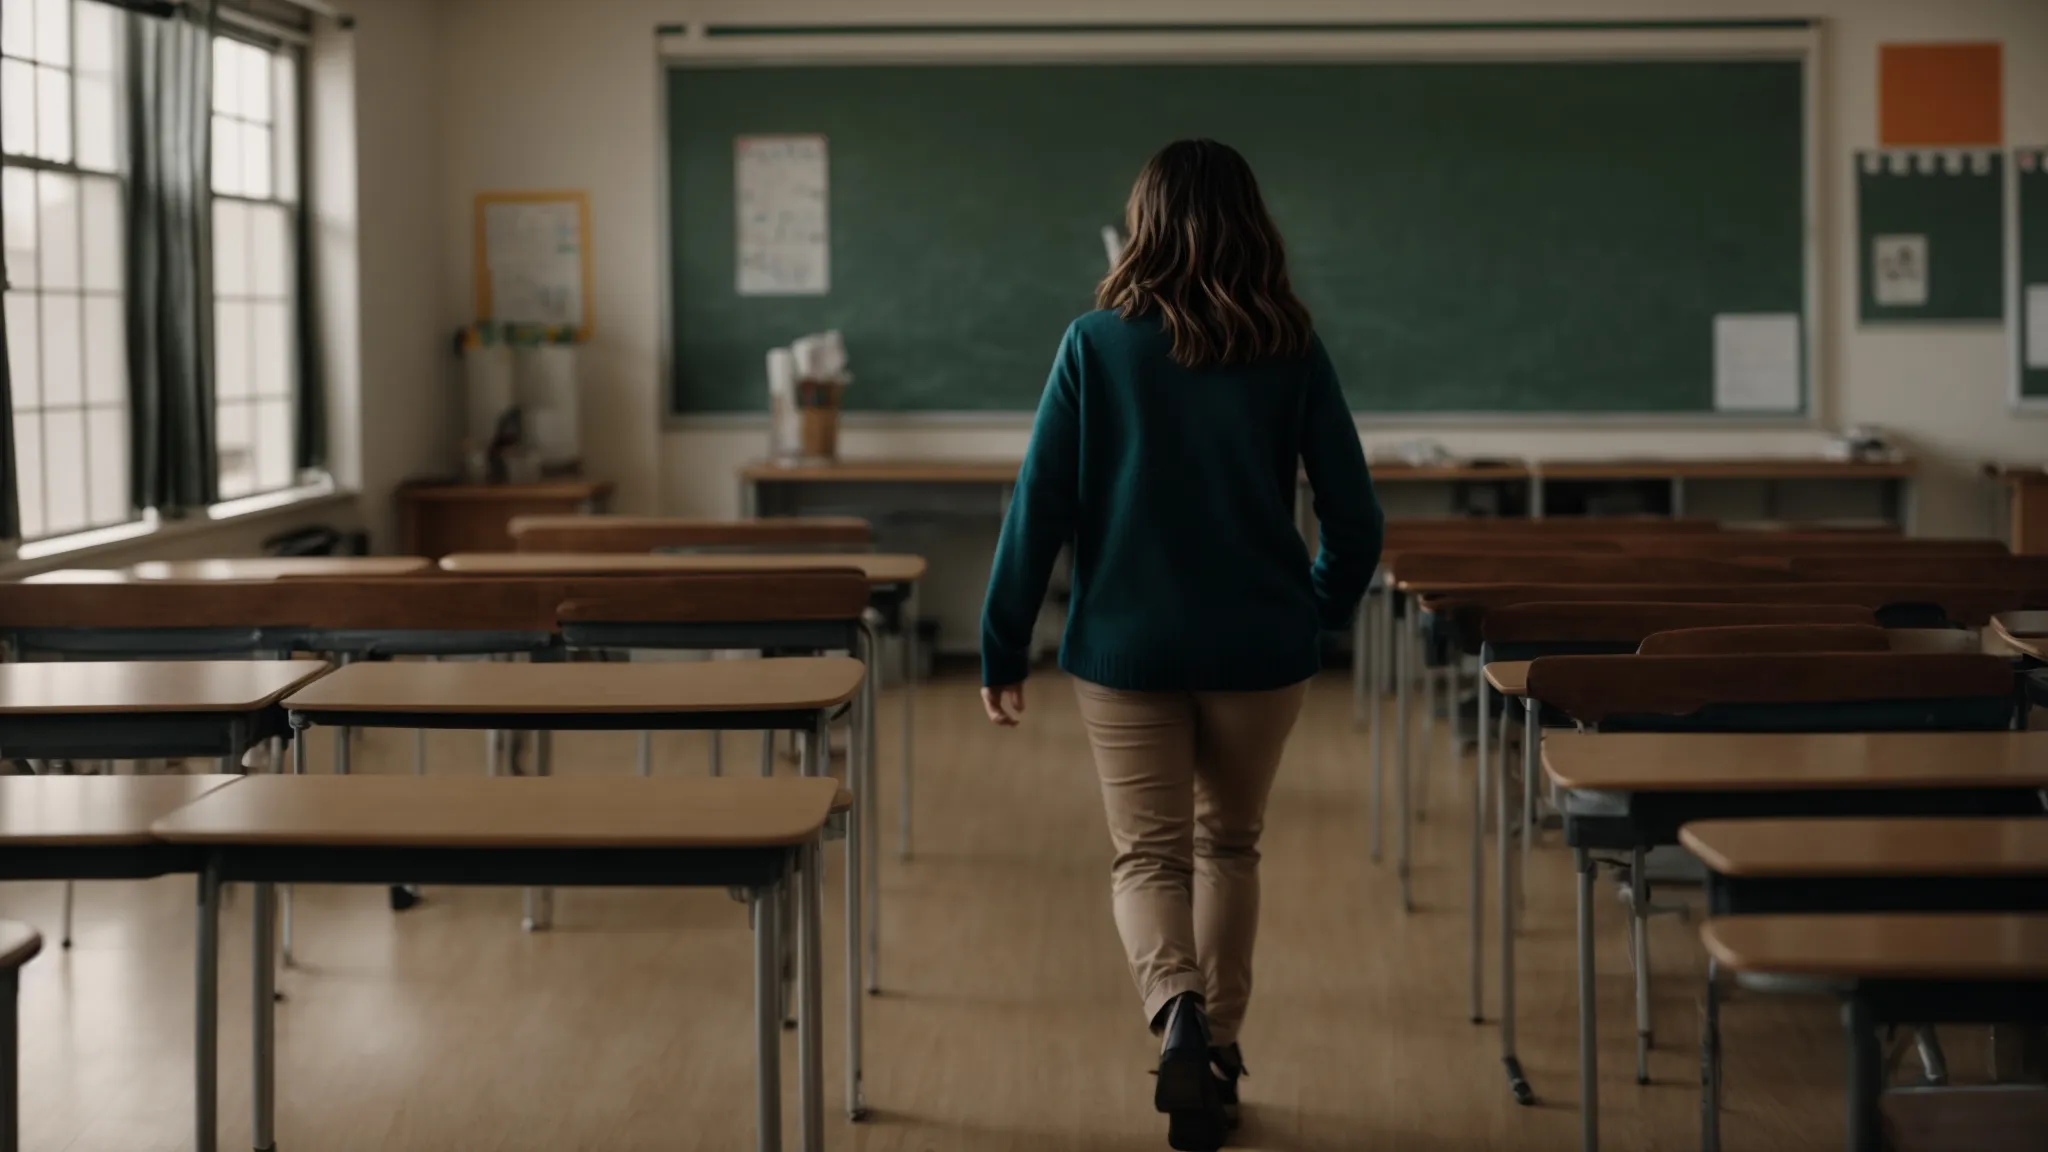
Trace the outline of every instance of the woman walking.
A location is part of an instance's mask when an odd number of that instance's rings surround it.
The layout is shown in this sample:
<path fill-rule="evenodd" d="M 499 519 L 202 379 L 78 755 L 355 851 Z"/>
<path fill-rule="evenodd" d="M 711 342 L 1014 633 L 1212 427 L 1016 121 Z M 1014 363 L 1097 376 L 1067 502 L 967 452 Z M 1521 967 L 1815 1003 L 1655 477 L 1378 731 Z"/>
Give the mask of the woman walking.
<path fill-rule="evenodd" d="M 1162 1042 L 1154 1105 L 1169 1116 L 1169 1146 L 1191 1152 L 1220 1148 L 1237 1119 L 1238 1035 L 1249 999 L 1259 902 L 1259 843 L 1270 784 L 1320 658 L 1321 632 L 1345 628 L 1377 565 L 1384 525 L 1354 424 L 1331 363 L 1287 279 L 1284 250 L 1249 167 L 1235 150 L 1211 140 L 1181 140 L 1159 151 L 1140 173 L 1127 205 L 1128 244 L 1097 291 L 1098 308 L 1070 325 L 1055 358 L 996 554 L 982 622 L 983 700 L 991 722 L 1010 727 L 1023 715 L 1030 638 L 1058 552 L 1072 545 L 1072 595 L 1059 665 L 1072 677 L 1099 774 L 1114 856 L 1113 911 L 1146 1018 Z M 1299 470 L 1307 472 L 1321 545 L 1312 563 L 1292 512 Z"/>

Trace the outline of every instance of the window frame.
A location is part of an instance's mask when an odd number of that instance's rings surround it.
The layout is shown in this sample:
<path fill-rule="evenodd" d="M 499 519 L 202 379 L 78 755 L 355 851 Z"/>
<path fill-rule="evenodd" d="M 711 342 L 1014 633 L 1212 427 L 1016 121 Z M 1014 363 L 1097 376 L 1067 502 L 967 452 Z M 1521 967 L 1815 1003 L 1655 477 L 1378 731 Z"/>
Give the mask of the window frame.
<path fill-rule="evenodd" d="M 133 505 L 132 388 L 128 375 L 125 314 L 129 270 L 126 222 L 130 183 L 121 163 L 126 128 L 118 109 L 131 79 L 125 60 L 125 31 L 119 9 L 100 4 L 115 33 L 107 80 L 113 155 L 110 167 L 88 168 L 81 159 L 80 112 L 80 26 L 82 6 L 97 0 L 63 0 L 67 43 L 63 63 L 49 63 L 31 46 L 29 56 L 14 55 L 0 40 L 0 59 L 30 68 L 38 83 L 43 70 L 61 72 L 67 87 L 69 159 L 55 161 L 40 154 L 41 108 L 35 111 L 37 135 L 29 153 L 11 152 L 0 142 L 0 170 L 26 173 L 34 190 L 36 247 L 34 284 L 15 285 L 3 270 L 5 295 L 32 299 L 34 375 L 35 402 L 20 402 L 23 380 L 12 379 L 13 398 L 5 417 L 19 430 L 18 415 L 34 414 L 36 436 L 32 459 L 17 435 L 13 462 L 22 542 L 27 544 L 127 529 L 147 520 L 150 513 Z M 74 190 L 76 284 L 54 288 L 46 283 L 41 186 L 50 175 L 71 180 Z M 47 400 L 46 309 L 53 295 L 78 302 L 76 397 L 55 405 Z M 78 422 L 77 502 L 84 519 L 51 529 L 53 476 L 49 418 L 74 414 Z M 92 187 L 112 188 L 118 228 L 119 285 L 113 289 L 87 287 L 90 279 L 87 201 Z M 111 300 L 121 321 L 116 351 L 119 376 L 118 399 L 94 398 L 90 305 Z M 120 512 L 103 515 L 96 510 L 96 451 L 115 451 L 123 461 L 115 496 Z M 119 434 L 112 445 L 96 441 L 92 431 L 95 415 L 114 414 Z M 32 489 L 22 469 L 32 461 L 36 471 Z M 16 334 L 9 340 L 10 354 L 19 356 Z M 35 495 L 35 516 L 29 514 L 29 497 Z M 40 27 L 31 32 L 32 43 L 39 40 Z"/>
<path fill-rule="evenodd" d="M 270 497 L 325 480 L 324 474 L 297 467 L 296 438 L 305 367 L 304 314 L 301 231 L 305 226 L 307 107 L 307 61 L 304 46 L 284 37 L 267 35 L 244 24 L 223 22 L 212 29 L 214 51 L 223 40 L 266 53 L 273 85 L 271 119 L 262 123 L 215 105 L 209 108 L 210 123 L 259 126 L 270 135 L 270 188 L 266 196 L 220 191 L 209 173 L 209 216 L 217 229 L 218 207 L 224 202 L 242 205 L 249 212 L 244 254 L 249 263 L 242 292 L 223 296 L 218 265 L 221 250 L 217 233 L 208 252 L 215 342 L 213 365 L 216 482 L 220 489 L 214 509 Z M 284 212 L 285 278 L 282 295 L 258 294 L 254 281 L 254 238 L 258 213 L 268 208 Z M 225 400 L 221 386 L 222 347 L 218 312 L 223 304 L 247 305 L 251 319 L 243 359 L 249 389 L 242 394 Z M 283 380 L 263 381 L 254 352 L 259 343 L 254 316 L 256 306 L 279 303 L 285 305 L 286 369 Z M 282 480 L 266 484 L 260 475 L 257 415 L 263 405 L 282 400 L 286 412 L 284 442 L 277 448 L 290 457 Z M 226 453 L 220 434 L 230 407 L 241 408 L 248 433 L 247 487 L 229 488 Z M 291 65 L 289 123 L 276 104 L 283 86 L 275 75 L 281 57 Z M 291 181 L 288 199 L 281 177 L 289 170 Z M 281 156 L 280 142 L 289 142 L 293 154 Z"/>

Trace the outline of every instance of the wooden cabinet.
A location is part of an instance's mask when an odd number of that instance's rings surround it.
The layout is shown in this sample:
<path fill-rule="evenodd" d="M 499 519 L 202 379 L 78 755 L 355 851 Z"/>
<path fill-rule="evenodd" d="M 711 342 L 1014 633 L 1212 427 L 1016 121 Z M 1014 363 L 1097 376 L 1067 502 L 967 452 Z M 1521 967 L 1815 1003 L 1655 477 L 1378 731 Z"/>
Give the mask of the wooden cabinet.
<path fill-rule="evenodd" d="M 2048 465 L 1988 465 L 1985 472 L 2003 482 L 2007 492 L 2007 505 L 2010 519 L 2009 542 L 2013 553 L 2027 555 L 2048 554 Z"/>
<path fill-rule="evenodd" d="M 396 495 L 399 530 L 398 553 L 436 558 L 454 552 L 501 552 L 515 549 L 507 528 L 512 518 L 530 515 L 592 514 L 601 513 L 614 485 L 607 481 L 566 480 L 520 485 L 414 483 L 401 486 Z"/>

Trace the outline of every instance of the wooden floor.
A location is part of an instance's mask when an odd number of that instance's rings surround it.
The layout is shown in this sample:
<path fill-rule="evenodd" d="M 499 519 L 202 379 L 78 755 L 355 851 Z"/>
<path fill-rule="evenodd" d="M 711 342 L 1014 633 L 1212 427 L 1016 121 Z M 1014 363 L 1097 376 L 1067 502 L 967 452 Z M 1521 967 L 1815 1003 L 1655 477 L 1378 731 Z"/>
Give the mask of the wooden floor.
<path fill-rule="evenodd" d="M 563 892 L 553 933 L 522 934 L 516 890 L 432 890 L 422 907 L 394 917 L 380 889 L 300 889 L 299 968 L 282 978 L 279 1144 L 292 1152 L 751 1148 L 749 941 L 744 910 L 721 893 Z M 1108 915 L 1106 841 L 1087 751 L 1067 684 L 1035 678 L 1025 727 L 1009 734 L 989 728 L 964 678 L 928 685 L 919 705 L 918 856 L 906 865 L 885 852 L 884 996 L 868 1001 L 868 1093 L 876 1118 L 858 1127 L 830 1114 L 828 1146 L 877 1152 L 1043 1152 L 1164 1148 L 1162 1120 L 1149 1109 L 1151 1048 Z M 1523 1057 L 1541 1103 L 1516 1108 L 1498 1071 L 1495 1030 L 1466 1021 L 1464 905 L 1469 766 L 1438 774 L 1418 844 L 1417 913 L 1399 912 L 1391 868 L 1367 862 L 1367 744 L 1351 730 L 1346 682 L 1335 674 L 1319 682 L 1279 780 L 1269 819 L 1258 987 L 1247 1029 L 1247 1126 L 1239 1147 L 1293 1152 L 1542 1150 L 1578 1147 L 1569 870 L 1560 848 L 1539 850 L 1523 956 Z M 23 1147 L 38 1152 L 132 1152 L 190 1147 L 192 880 L 81 885 L 76 948 L 47 952 L 23 974 Z M 1600 959 L 1603 1132 L 1608 1149 L 1641 1152 L 1697 1148 L 1696 1029 L 1700 959 L 1693 926 L 1666 918 L 1653 931 L 1659 1044 L 1650 1087 L 1633 1083 L 1631 990 L 1618 906 L 1602 889 Z M 1831 1005 L 1745 997 L 1726 1008 L 1729 1149 L 1839 1149 L 1842 1051 Z M 224 923 L 222 1148 L 247 1147 L 246 903 L 231 904 Z M 557 739 L 559 772 L 630 772 L 632 737 L 567 733 Z M 59 885 L 0 885 L 0 908 L 55 935 Z M 376 731 L 360 738 L 357 770 L 410 771 L 411 733 Z M 837 946 L 827 948 L 827 1086 L 833 1110 L 840 1102 Z M 481 735 L 437 734 L 431 747 L 437 772 L 480 771 Z M 703 736 L 678 735 L 659 744 L 661 771 L 703 772 Z M 884 701 L 884 778 L 894 812 L 896 708 Z M 1950 1045 L 1958 1073 L 1975 1064 L 1975 1034 Z M 837 935 L 837 886 L 828 887 L 827 932 Z M 751 737 L 727 761 L 753 764 Z M 332 742 L 315 734 L 316 771 Z"/>

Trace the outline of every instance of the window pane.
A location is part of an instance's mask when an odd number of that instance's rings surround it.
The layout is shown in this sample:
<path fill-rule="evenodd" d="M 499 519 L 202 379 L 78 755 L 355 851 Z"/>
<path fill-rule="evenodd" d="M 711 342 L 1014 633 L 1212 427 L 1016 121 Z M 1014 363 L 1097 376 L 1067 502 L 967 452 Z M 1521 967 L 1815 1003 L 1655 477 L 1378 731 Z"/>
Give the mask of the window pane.
<path fill-rule="evenodd" d="M 217 397 L 222 401 L 244 398 L 250 395 L 250 358 L 252 343 L 250 308 L 247 304 L 222 301 L 216 304 L 215 384 Z"/>
<path fill-rule="evenodd" d="M 281 54 L 273 57 L 276 86 L 273 147 L 276 163 L 276 185 L 278 198 L 290 202 L 298 200 L 298 177 L 299 149 L 297 115 L 297 67 L 292 57 Z"/>
<path fill-rule="evenodd" d="M 37 71 L 37 140 L 35 156 L 55 162 L 69 162 L 72 158 L 70 77 L 65 71 L 40 67 Z"/>
<path fill-rule="evenodd" d="M 70 64 L 70 41 L 69 0 L 39 0 L 35 17 L 36 58 L 44 63 L 61 66 Z"/>
<path fill-rule="evenodd" d="M 239 115 L 242 108 L 240 90 L 241 71 L 237 65 L 237 43 L 224 38 L 215 38 L 212 49 L 213 85 L 212 107 L 215 112 Z"/>
<path fill-rule="evenodd" d="M 121 188 L 116 181 L 108 179 L 86 179 L 81 182 L 83 198 L 82 220 L 84 259 L 82 278 L 84 288 L 95 291 L 120 291 L 124 280 L 122 239 Z"/>
<path fill-rule="evenodd" d="M 46 532 L 55 535 L 81 530 L 87 526 L 86 463 L 84 457 L 84 423 L 81 411 L 69 410 L 44 413 L 44 456 L 47 511 Z"/>
<path fill-rule="evenodd" d="M 90 491 L 89 510 L 92 522 L 97 525 L 120 523 L 130 519 L 129 468 L 129 430 L 126 410 L 122 407 L 90 409 L 87 418 L 87 431 L 89 438 Z"/>
<path fill-rule="evenodd" d="M 243 160 L 241 153 L 241 134 L 237 122 L 214 115 L 211 126 L 212 168 L 212 189 L 217 193 L 233 195 L 242 193 Z"/>
<path fill-rule="evenodd" d="M 35 0 L 0 0 L 0 50 L 9 55 L 28 57 L 34 54 L 34 10 Z"/>
<path fill-rule="evenodd" d="M 119 70 L 121 35 L 119 13 L 104 3 L 82 3 L 75 6 L 77 60 L 75 67 L 79 72 L 103 76 L 114 76 Z"/>
<path fill-rule="evenodd" d="M 249 262 L 249 206 L 236 201 L 216 199 L 213 204 L 214 290 L 216 296 L 247 296 L 250 289 Z"/>
<path fill-rule="evenodd" d="M 127 396 L 127 365 L 122 301 L 116 297 L 88 297 L 84 302 L 86 387 L 85 401 L 92 404 L 125 404 Z"/>
<path fill-rule="evenodd" d="M 0 148 L 11 155 L 34 155 L 36 111 L 35 103 L 36 85 L 33 66 L 13 60 L 0 61 Z"/>
<path fill-rule="evenodd" d="M 105 77 L 79 76 L 76 80 L 76 164 L 92 171 L 113 172 L 119 168 L 118 144 L 119 132 L 113 81 Z"/>
<path fill-rule="evenodd" d="M 275 397 L 289 395 L 292 366 L 289 306 L 281 303 L 261 303 L 253 306 L 254 335 L 250 382 L 252 395 Z"/>
<path fill-rule="evenodd" d="M 37 211 L 34 172 L 23 169 L 0 169 L 0 212 L 5 218 L 5 254 L 8 283 L 15 288 L 35 287 L 39 282 L 37 252 Z"/>
<path fill-rule="evenodd" d="M 74 295 L 45 293 L 41 299 L 41 338 L 43 403 L 46 407 L 80 404 L 83 393 L 82 342 L 82 314 L 80 298 Z"/>
<path fill-rule="evenodd" d="M 40 323 L 37 313 L 37 299 L 35 295 L 23 292 L 8 292 L 4 299 L 4 321 L 6 328 L 13 409 L 34 408 L 40 404 L 38 359 L 40 340 Z"/>
<path fill-rule="evenodd" d="M 16 412 L 14 416 L 14 439 L 21 535 L 25 538 L 35 538 L 46 534 L 43 510 L 42 422 L 39 414 Z"/>
<path fill-rule="evenodd" d="M 216 445 L 219 461 L 220 497 L 230 499 L 253 492 L 254 464 L 251 428 L 252 414 L 249 402 L 221 403 L 217 409 Z"/>
<path fill-rule="evenodd" d="M 289 297 L 293 256 L 290 244 L 291 215 L 288 209 L 272 204 L 251 207 L 252 240 L 250 295 L 280 300 Z"/>
<path fill-rule="evenodd" d="M 44 288 L 75 290 L 80 286 L 80 212 L 78 178 L 66 174 L 45 172 L 39 174 L 37 183 L 39 222 L 40 280 Z"/>
<path fill-rule="evenodd" d="M 241 113 L 245 119 L 268 123 L 272 116 L 273 82 L 270 69 L 270 52 L 243 44 L 238 54 L 240 75 L 238 82 L 242 105 Z"/>
<path fill-rule="evenodd" d="M 257 405 L 255 415 L 255 482 L 259 490 L 275 490 L 289 486 L 292 479 L 291 461 L 293 447 L 289 400 L 264 400 Z"/>
<path fill-rule="evenodd" d="M 271 134 L 268 128 L 252 124 L 241 124 L 243 173 L 241 188 L 246 195 L 256 198 L 268 198 L 272 192 Z"/>

